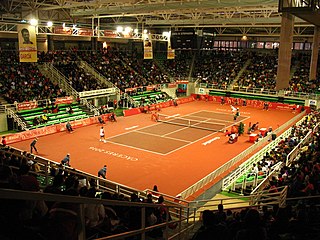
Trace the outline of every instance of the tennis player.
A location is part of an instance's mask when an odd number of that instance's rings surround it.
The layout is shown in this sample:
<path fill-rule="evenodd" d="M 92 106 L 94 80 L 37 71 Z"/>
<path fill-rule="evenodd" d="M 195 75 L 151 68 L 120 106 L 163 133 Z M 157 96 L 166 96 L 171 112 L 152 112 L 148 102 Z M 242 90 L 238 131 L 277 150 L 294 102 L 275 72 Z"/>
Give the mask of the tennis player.
<path fill-rule="evenodd" d="M 100 141 L 104 141 L 102 142 L 106 143 L 105 136 L 104 128 L 103 125 L 100 129 Z"/>
<path fill-rule="evenodd" d="M 152 113 L 151 120 L 157 122 L 158 122 L 159 118 L 159 115 L 156 111 Z"/>
<path fill-rule="evenodd" d="M 237 108 L 236 113 L 234 115 L 234 120 L 235 122 L 240 115 L 239 108 Z"/>
<path fill-rule="evenodd" d="M 235 106 L 230 105 L 232 113 L 236 114 L 235 113 L 237 112 L 238 108 L 234 107 Z"/>

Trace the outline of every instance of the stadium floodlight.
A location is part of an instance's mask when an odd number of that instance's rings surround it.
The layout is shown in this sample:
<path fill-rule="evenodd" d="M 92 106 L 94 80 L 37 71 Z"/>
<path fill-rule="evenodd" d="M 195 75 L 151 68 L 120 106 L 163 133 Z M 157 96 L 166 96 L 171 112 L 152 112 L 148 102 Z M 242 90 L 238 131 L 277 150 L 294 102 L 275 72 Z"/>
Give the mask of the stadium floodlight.
<path fill-rule="evenodd" d="M 117 32 L 122 33 L 123 31 L 123 27 L 122 26 L 118 26 L 117 28 Z"/>
<path fill-rule="evenodd" d="M 132 28 L 130 27 L 126 27 L 124 31 L 126 33 L 130 33 L 132 30 Z"/>
<path fill-rule="evenodd" d="M 37 26 L 38 24 L 38 20 L 33 18 L 34 19 L 30 19 L 29 23 L 33 26 Z"/>

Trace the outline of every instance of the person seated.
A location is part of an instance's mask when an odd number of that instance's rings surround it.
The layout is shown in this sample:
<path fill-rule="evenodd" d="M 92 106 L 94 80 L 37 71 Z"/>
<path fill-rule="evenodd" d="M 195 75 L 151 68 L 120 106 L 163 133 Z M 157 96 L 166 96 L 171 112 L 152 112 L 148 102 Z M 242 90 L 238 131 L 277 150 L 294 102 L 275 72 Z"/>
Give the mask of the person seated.
<path fill-rule="evenodd" d="M 231 134 L 231 132 L 227 129 L 225 132 L 225 136 L 230 136 Z"/>
<path fill-rule="evenodd" d="M 39 118 L 37 117 L 36 116 L 33 120 L 33 125 L 35 126 L 40 124 Z"/>
<path fill-rule="evenodd" d="M 74 130 L 73 129 L 69 121 L 68 121 L 66 125 L 66 128 L 69 133 L 70 133 Z"/>
<path fill-rule="evenodd" d="M 258 130 L 257 123 L 259 122 L 252 124 L 251 129 L 250 127 L 250 132 L 254 132 L 257 128 Z"/>
<path fill-rule="evenodd" d="M 238 134 L 236 133 L 232 133 L 234 134 L 230 134 L 229 141 L 227 142 L 232 143 L 233 143 L 237 142 L 238 138 Z"/>
<path fill-rule="evenodd" d="M 59 112 L 59 108 L 58 105 L 53 105 L 52 108 L 52 113 L 58 113 Z"/>
<path fill-rule="evenodd" d="M 66 108 L 66 112 L 70 113 L 68 114 L 73 114 L 74 111 L 73 110 L 71 106 L 70 104 L 70 106 Z"/>
<path fill-rule="evenodd" d="M 112 122 L 117 122 L 116 117 L 114 112 L 113 111 L 109 117 L 109 120 Z"/>
<path fill-rule="evenodd" d="M 43 123 L 47 123 L 48 121 L 48 117 L 46 115 L 42 115 L 41 118 Z"/>
<path fill-rule="evenodd" d="M 99 117 L 98 115 L 98 120 L 100 124 L 105 124 L 105 122 L 100 115 Z"/>

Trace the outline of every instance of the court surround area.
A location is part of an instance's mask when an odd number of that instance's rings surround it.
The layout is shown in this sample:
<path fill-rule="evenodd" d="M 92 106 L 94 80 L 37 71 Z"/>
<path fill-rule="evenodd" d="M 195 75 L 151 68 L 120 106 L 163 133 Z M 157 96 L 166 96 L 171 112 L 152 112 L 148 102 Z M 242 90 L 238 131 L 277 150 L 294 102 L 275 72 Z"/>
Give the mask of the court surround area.
<path fill-rule="evenodd" d="M 228 139 L 222 132 L 191 127 L 152 121 L 151 114 L 139 114 L 133 116 L 117 118 L 118 122 L 108 122 L 104 125 L 107 139 L 107 143 L 99 142 L 99 134 L 100 124 L 78 128 L 71 134 L 64 132 L 44 136 L 39 138 L 37 145 L 39 156 L 55 161 L 59 163 L 67 153 L 70 153 L 70 163 L 72 167 L 86 172 L 96 176 L 99 169 L 106 164 L 108 168 L 106 179 L 141 190 L 158 185 L 160 191 L 174 196 L 183 191 L 252 145 L 247 134 L 241 135 L 235 144 L 229 144 Z M 222 105 L 216 102 L 194 101 L 189 103 L 181 104 L 177 107 L 162 108 L 160 114 L 167 116 L 176 116 L 191 120 L 220 123 L 230 126 L 234 123 L 230 105 Z M 263 111 L 262 108 L 240 107 L 240 117 L 236 120 L 237 124 L 241 121 L 246 125 L 245 130 L 250 122 L 260 122 L 260 127 L 267 127 L 271 126 L 275 129 L 297 115 L 290 111 L 284 110 L 277 110 Z M 22 150 L 30 151 L 31 139 L 13 144 L 11 145 Z"/>

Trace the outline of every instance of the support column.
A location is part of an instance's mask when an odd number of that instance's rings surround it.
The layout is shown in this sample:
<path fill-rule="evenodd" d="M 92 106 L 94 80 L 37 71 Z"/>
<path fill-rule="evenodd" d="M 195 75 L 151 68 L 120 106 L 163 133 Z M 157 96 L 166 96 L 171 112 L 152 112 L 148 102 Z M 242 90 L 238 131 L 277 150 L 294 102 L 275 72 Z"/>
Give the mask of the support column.
<path fill-rule="evenodd" d="M 319 51 L 320 35 L 320 28 L 316 26 L 315 25 L 314 31 L 313 42 L 311 60 L 310 67 L 309 80 L 316 80 L 317 75 L 317 71 L 318 55 Z"/>
<path fill-rule="evenodd" d="M 289 87 L 290 73 L 291 60 L 292 52 L 293 32 L 294 22 L 294 16 L 288 13 L 283 12 L 282 15 L 281 25 L 280 42 L 278 57 L 278 64 L 276 84 L 276 90 L 278 91 Z"/>

